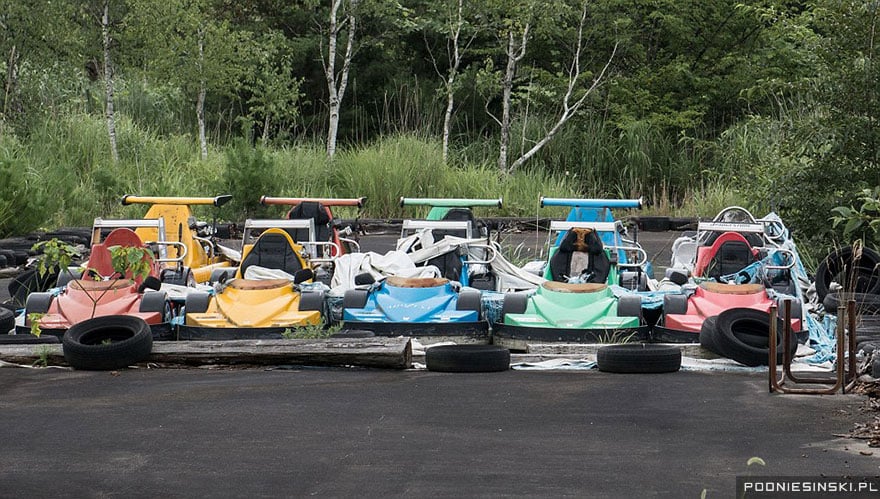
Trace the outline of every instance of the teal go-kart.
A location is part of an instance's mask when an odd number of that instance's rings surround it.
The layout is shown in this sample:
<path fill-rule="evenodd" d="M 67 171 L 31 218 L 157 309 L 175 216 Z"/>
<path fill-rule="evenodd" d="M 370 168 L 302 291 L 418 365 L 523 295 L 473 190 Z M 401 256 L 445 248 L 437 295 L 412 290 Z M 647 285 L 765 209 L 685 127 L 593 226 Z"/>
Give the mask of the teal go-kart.
<path fill-rule="evenodd" d="M 640 341 L 649 340 L 649 329 L 642 317 L 641 296 L 618 286 L 622 281 L 636 288 L 646 281 L 648 269 L 644 250 L 633 241 L 623 240 L 620 222 L 605 219 L 611 210 L 607 207 L 638 207 L 641 200 L 542 200 L 542 205 L 573 206 L 579 211 L 570 215 L 571 220 L 551 222 L 551 239 L 554 232 L 561 232 L 550 249 L 544 275 L 548 279 L 532 293 L 509 293 L 505 295 L 499 320 L 493 325 L 493 342 L 515 350 L 526 350 L 528 344 L 551 343 L 588 343 L 630 340 Z M 602 220 L 587 221 L 582 219 L 591 216 Z M 603 236 L 613 243 L 605 245 Z"/>

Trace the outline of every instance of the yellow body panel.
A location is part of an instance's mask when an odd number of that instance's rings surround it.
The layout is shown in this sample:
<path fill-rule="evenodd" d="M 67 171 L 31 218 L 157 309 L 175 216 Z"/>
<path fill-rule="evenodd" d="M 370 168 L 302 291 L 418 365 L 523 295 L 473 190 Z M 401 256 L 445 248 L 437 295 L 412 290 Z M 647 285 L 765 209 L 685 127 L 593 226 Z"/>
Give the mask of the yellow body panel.
<path fill-rule="evenodd" d="M 295 291 L 291 283 L 283 283 L 268 289 L 243 289 L 236 287 L 252 281 L 235 279 L 222 291 L 212 298 L 205 313 L 192 313 L 186 315 L 186 326 L 226 328 L 252 328 L 293 327 L 321 324 L 321 316 L 319 311 L 299 311 L 300 293 Z M 240 280 L 245 283 L 235 283 Z"/>

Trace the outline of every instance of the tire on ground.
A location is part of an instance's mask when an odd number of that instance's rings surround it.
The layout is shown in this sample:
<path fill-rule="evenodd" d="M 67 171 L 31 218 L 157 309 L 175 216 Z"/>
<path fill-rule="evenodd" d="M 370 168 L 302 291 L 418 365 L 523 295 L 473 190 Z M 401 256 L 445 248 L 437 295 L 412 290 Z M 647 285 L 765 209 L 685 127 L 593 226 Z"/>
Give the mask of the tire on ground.
<path fill-rule="evenodd" d="M 15 314 L 10 310 L 4 307 L 0 307 L 0 335 L 5 335 L 15 327 Z"/>
<path fill-rule="evenodd" d="M 699 338 L 700 346 L 718 355 L 723 355 L 719 350 L 716 340 L 717 330 L 717 316 L 713 316 L 705 319 L 701 327 Z"/>
<path fill-rule="evenodd" d="M 832 282 L 843 273 L 845 282 L 837 282 L 847 290 L 860 293 L 877 294 L 880 290 L 880 254 L 869 248 L 863 248 L 861 258 L 854 260 L 853 248 L 849 246 L 832 252 L 822 261 L 817 269 L 815 280 L 816 291 L 819 301 L 823 303 Z"/>
<path fill-rule="evenodd" d="M 597 356 L 597 364 L 600 371 L 616 373 L 661 373 L 678 371 L 681 366 L 681 351 L 677 346 L 667 345 L 634 343 L 630 344 L 609 345 L 598 348 Z"/>
<path fill-rule="evenodd" d="M 718 315 L 715 342 L 721 355 L 748 366 L 754 366 L 767 365 L 769 360 L 769 342 L 770 318 L 768 313 L 759 310 L 748 308 L 733 308 L 724 311 Z M 784 355 L 783 348 L 783 332 L 784 322 L 781 318 L 777 318 L 776 345 L 776 364 L 782 363 Z M 790 346 L 790 353 L 793 358 L 798 343 L 792 335 Z M 755 346 L 753 339 L 764 335 L 768 339 L 759 346 Z"/>
<path fill-rule="evenodd" d="M 442 345 L 434 347 L 429 347 L 426 351 L 425 357 L 427 369 L 431 371 L 446 372 L 496 372 L 508 370 L 510 365 L 510 353 L 508 349 L 493 345 Z"/>
<path fill-rule="evenodd" d="M 856 301 L 856 309 L 860 314 L 873 315 L 880 313 L 880 294 L 854 293 L 844 293 L 836 292 L 827 294 L 822 302 L 826 312 L 832 314 L 836 315 L 840 305 L 846 305 L 850 299 Z"/>
<path fill-rule="evenodd" d="M 110 370 L 122 368 L 148 359 L 152 348 L 152 336 L 149 325 L 141 319 L 135 316 L 111 315 L 90 319 L 76 324 L 66 331 L 62 340 L 63 353 L 67 363 L 76 369 L 87 370 Z"/>

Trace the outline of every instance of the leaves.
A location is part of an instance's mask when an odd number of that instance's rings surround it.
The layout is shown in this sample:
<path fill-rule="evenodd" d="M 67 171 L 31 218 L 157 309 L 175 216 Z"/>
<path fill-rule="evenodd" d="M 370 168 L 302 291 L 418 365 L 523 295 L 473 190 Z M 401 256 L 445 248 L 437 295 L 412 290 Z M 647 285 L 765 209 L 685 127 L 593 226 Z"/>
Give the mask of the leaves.
<path fill-rule="evenodd" d="M 42 241 L 37 243 L 32 246 L 32 251 L 42 254 L 38 260 L 38 271 L 40 276 L 44 277 L 52 268 L 65 269 L 70 266 L 74 259 L 82 257 L 80 251 L 76 247 L 69 244 L 56 238 L 46 241 Z"/>
<path fill-rule="evenodd" d="M 137 279 L 138 278 L 146 278 L 150 273 L 152 269 L 153 259 L 153 254 L 148 248 L 135 246 L 117 246 L 108 247 L 111 257 L 111 265 L 115 271 L 125 278 Z"/>
<path fill-rule="evenodd" d="M 758 457 L 751 457 L 747 462 L 747 466 L 750 466 L 754 464 L 757 465 L 766 466 L 765 462 L 762 458 Z"/>

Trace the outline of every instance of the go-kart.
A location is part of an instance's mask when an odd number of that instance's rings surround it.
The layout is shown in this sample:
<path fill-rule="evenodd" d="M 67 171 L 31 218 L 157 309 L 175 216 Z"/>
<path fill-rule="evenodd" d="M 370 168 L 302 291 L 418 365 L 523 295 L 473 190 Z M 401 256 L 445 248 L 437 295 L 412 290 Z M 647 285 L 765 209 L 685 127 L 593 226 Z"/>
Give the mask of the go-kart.
<path fill-rule="evenodd" d="M 165 292 L 160 290 L 161 284 L 159 278 L 162 265 L 173 263 L 181 265 L 187 249 L 178 243 L 160 239 L 146 244 L 129 226 L 152 229 L 158 236 L 165 233 L 162 219 L 108 221 L 95 219 L 90 256 L 82 268 L 70 268 L 60 273 L 56 288 L 48 292 L 31 293 L 27 298 L 22 325 L 16 327 L 17 334 L 29 334 L 31 330 L 31 320 L 35 320 L 41 333 L 62 337 L 65 331 L 73 325 L 95 317 L 122 315 L 135 316 L 144 320 L 151 328 L 153 339 L 160 340 L 173 339 L 172 319 L 173 306 Z M 149 271 L 147 276 L 137 275 L 123 262 L 114 262 L 113 253 L 117 247 L 143 248 L 142 259 L 148 259 Z M 181 256 L 168 258 L 167 248 L 177 248 Z M 102 229 L 122 225 L 114 229 L 102 240 Z"/>
<path fill-rule="evenodd" d="M 302 289 L 302 285 L 311 281 L 315 277 L 310 265 L 327 260 L 309 257 L 308 247 L 336 245 L 331 241 L 316 241 L 314 219 L 296 220 L 247 220 L 244 227 L 243 256 L 241 265 L 236 268 L 216 269 L 211 277 L 214 287 L 213 293 L 193 292 L 186 296 L 183 321 L 178 327 L 178 338 L 188 340 L 223 340 L 228 339 L 279 338 L 299 327 L 320 326 L 324 321 L 324 291 Z M 307 239 L 299 243 L 294 241 L 290 234 L 291 230 L 307 230 Z"/>
<path fill-rule="evenodd" d="M 723 210 L 710 222 L 700 222 L 696 232 L 679 237 L 673 245 L 672 265 L 667 271 L 667 277 L 678 279 L 682 294 L 665 294 L 662 316 L 651 332 L 654 340 L 676 342 L 699 342 L 699 333 L 705 319 L 730 308 L 749 308 L 767 312 L 774 303 L 782 306 L 784 300 L 792 299 L 792 330 L 799 333 L 803 328 L 802 293 L 798 281 L 807 277 L 795 248 L 779 218 L 771 215 L 762 219 L 756 219 L 742 207 L 730 207 Z"/>
<path fill-rule="evenodd" d="M 504 296 L 500 317 L 493 326 L 493 342 L 516 350 L 526 350 L 529 343 L 589 343 L 631 340 L 641 341 L 649 339 L 649 328 L 643 322 L 640 296 L 617 287 L 617 293 L 610 286 L 616 273 L 611 256 L 613 252 L 604 246 L 597 230 L 578 224 L 566 227 L 566 234 L 551 254 L 547 270 L 549 279 L 531 293 L 509 293 Z M 598 224 L 609 222 L 592 222 Z"/>
<path fill-rule="evenodd" d="M 173 258 L 183 258 L 183 266 L 163 269 L 161 279 L 165 283 L 191 286 L 197 283 L 206 283 L 215 269 L 234 266 L 241 259 L 237 251 L 219 245 L 217 241 L 218 226 L 197 221 L 191 207 L 195 205 L 212 205 L 219 208 L 231 200 L 231 196 L 225 195 L 214 197 L 157 197 L 126 195 L 121 199 L 122 205 L 145 204 L 150 205 L 144 219 L 163 219 L 167 232 L 165 240 L 182 243 L 186 249 L 169 248 L 169 255 Z M 155 241 L 159 239 L 156 229 L 143 227 L 135 230 L 144 241 Z"/>
<path fill-rule="evenodd" d="M 362 208 L 366 201 L 366 197 L 354 198 L 287 198 L 262 196 L 261 203 L 265 205 L 273 205 L 292 206 L 287 214 L 287 219 L 294 220 L 313 220 L 315 233 L 311 237 L 308 229 L 290 229 L 289 232 L 294 242 L 307 241 L 313 240 L 334 243 L 330 245 L 308 245 L 306 249 L 310 252 L 310 258 L 315 259 L 322 258 L 327 262 L 315 268 L 316 278 L 327 285 L 332 277 L 333 269 L 332 261 L 345 254 L 360 251 L 360 247 L 357 241 L 344 236 L 350 235 L 353 230 L 349 227 L 341 231 L 330 207 L 345 206 Z"/>

